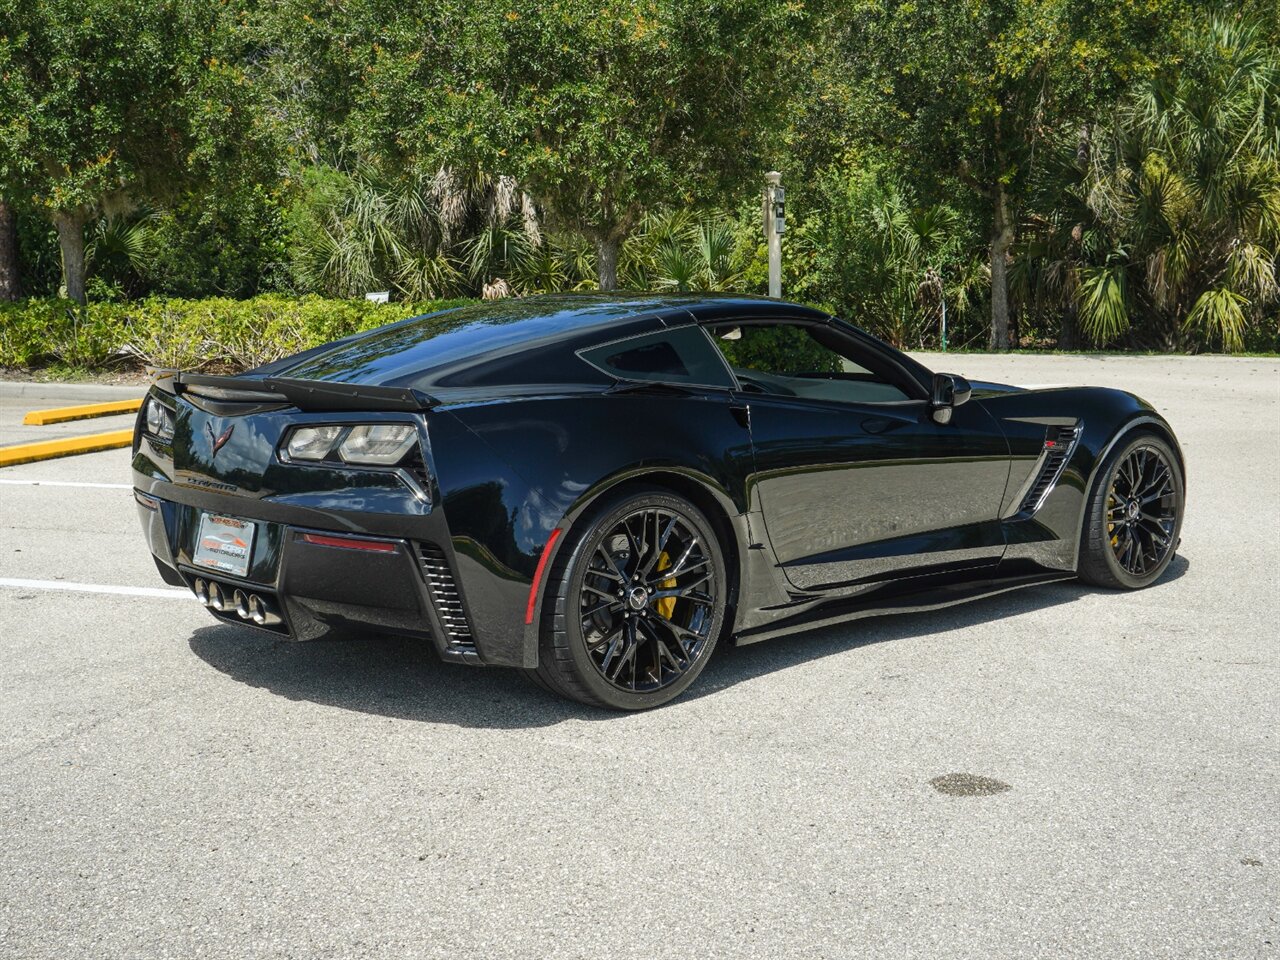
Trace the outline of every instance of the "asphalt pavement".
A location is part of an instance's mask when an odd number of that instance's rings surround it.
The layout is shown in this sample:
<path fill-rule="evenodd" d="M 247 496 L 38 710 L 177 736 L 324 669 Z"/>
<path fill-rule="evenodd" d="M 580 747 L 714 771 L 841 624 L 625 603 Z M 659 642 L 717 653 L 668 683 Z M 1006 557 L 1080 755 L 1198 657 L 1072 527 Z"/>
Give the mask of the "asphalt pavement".
<path fill-rule="evenodd" d="M 513 672 L 441 664 L 422 645 L 396 639 L 291 644 L 216 622 L 183 591 L 164 588 L 140 539 L 124 450 L 0 469 L 0 958 L 455 958 L 1280 957 L 1280 361 L 1242 358 L 926 356 L 933 368 L 1022 384 L 1091 383 L 1128 388 L 1152 401 L 1173 423 L 1187 454 L 1189 499 L 1180 555 L 1160 583 L 1141 593 L 1111 593 L 1068 584 L 1031 588 L 940 612 L 879 618 L 718 653 L 693 689 L 673 705 L 641 715 L 606 714 L 552 698 Z M 19 422 L 24 411 L 63 402 L 0 384 L 0 443 L 43 438 Z M 66 433 L 119 429 L 115 422 L 82 421 L 57 428 Z"/>

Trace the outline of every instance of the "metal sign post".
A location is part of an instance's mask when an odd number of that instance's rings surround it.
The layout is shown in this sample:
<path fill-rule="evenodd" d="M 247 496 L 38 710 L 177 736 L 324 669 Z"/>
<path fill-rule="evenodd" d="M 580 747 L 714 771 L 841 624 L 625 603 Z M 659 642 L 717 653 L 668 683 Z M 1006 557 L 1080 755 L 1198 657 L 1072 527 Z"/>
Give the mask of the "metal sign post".
<path fill-rule="evenodd" d="M 768 256 L 768 296 L 776 298 L 781 297 L 781 237 L 785 230 L 785 192 L 781 185 L 781 174 L 775 170 L 766 174 L 764 225 L 766 235 Z"/>
<path fill-rule="evenodd" d="M 941 302 L 941 348 L 942 352 L 947 352 L 947 318 L 945 296 L 944 290 Z"/>

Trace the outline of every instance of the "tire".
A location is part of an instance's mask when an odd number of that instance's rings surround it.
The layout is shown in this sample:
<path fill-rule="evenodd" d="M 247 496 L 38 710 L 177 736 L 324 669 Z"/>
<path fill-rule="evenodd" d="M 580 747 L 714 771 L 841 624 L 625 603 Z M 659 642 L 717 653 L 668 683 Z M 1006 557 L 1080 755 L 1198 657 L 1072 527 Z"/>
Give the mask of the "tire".
<path fill-rule="evenodd" d="M 573 526 L 551 569 L 540 631 L 539 666 L 532 672 L 537 683 L 583 704 L 620 710 L 645 710 L 667 703 L 689 687 L 707 664 L 724 625 L 728 587 L 722 547 L 709 521 L 692 503 L 669 492 L 655 488 L 629 491 L 601 505 Z"/>
<path fill-rule="evenodd" d="M 1143 430 L 1124 438 L 1117 444 L 1100 469 L 1088 499 L 1077 574 L 1082 581 L 1109 589 L 1141 589 L 1153 583 L 1162 575 L 1177 552 L 1185 502 L 1184 477 L 1181 464 L 1171 446 L 1159 436 Z"/>

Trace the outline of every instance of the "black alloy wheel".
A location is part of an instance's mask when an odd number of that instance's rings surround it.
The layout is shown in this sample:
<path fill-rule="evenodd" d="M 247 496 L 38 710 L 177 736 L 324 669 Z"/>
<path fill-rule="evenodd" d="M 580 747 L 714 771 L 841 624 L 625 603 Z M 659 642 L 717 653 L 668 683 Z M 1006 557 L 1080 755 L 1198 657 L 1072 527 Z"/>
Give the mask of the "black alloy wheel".
<path fill-rule="evenodd" d="M 708 521 L 691 503 L 656 489 L 633 494 L 597 513 L 573 545 L 562 550 L 547 589 L 556 589 L 545 620 L 538 678 L 553 690 L 587 703 L 623 709 L 645 709 L 671 700 L 691 684 L 705 664 L 723 626 L 726 603 L 726 576 L 720 545 Z"/>
<path fill-rule="evenodd" d="M 1151 584 L 1163 573 L 1174 556 L 1179 542 L 1184 502 L 1184 482 L 1180 462 L 1165 440 L 1151 434 L 1139 434 L 1127 443 L 1120 443 L 1100 472 L 1090 503 L 1089 518 L 1081 551 L 1080 574 L 1083 579 L 1102 586 L 1134 589 Z"/>

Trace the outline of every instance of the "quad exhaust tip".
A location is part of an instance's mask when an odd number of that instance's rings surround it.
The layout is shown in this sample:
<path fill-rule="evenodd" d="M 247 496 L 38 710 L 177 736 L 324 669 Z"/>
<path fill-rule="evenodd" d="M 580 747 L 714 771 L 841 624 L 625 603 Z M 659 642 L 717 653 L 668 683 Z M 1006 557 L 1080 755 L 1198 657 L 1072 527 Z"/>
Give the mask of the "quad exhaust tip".
<path fill-rule="evenodd" d="M 269 626 L 280 622 L 280 618 L 270 611 L 262 597 L 242 590 L 221 587 L 218 583 L 200 578 L 193 581 L 193 591 L 200 602 L 210 609 L 220 612 L 233 612 L 242 619 L 250 621 L 259 626 Z"/>

